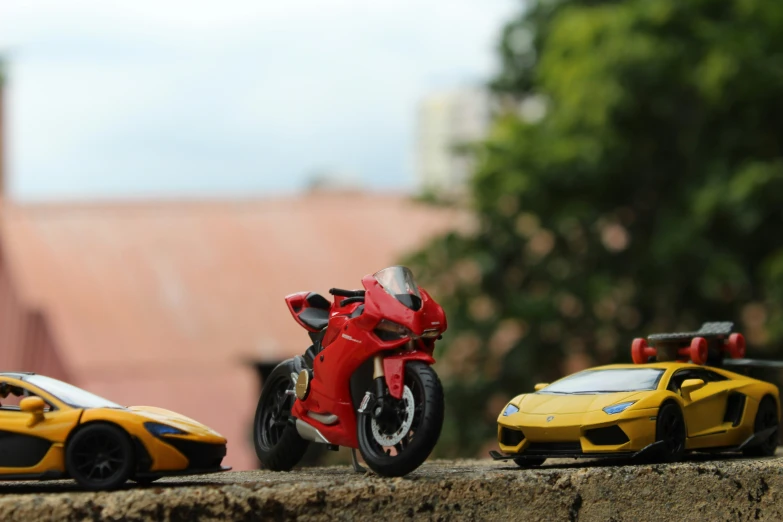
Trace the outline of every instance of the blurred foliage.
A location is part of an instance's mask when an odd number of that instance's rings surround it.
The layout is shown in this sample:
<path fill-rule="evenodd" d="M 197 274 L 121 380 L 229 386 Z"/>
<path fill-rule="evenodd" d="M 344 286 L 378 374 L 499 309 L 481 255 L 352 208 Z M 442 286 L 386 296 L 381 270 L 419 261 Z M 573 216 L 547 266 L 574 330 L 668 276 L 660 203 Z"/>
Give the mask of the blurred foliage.
<path fill-rule="evenodd" d="M 624 1 L 532 0 L 525 11 L 504 29 L 500 49 L 502 69 L 492 85 L 504 102 L 488 139 L 472 148 L 478 165 L 470 186 L 476 229 L 442 237 L 408 260 L 420 281 L 446 308 L 450 327 L 441 345 L 437 367 L 447 391 L 447 420 L 438 450 L 442 456 L 475 455 L 494 439 L 496 417 L 509 397 L 532 390 L 534 382 L 549 381 L 589 365 L 630 360 L 631 338 L 655 332 L 696 328 L 705 320 L 734 320 L 748 338 L 750 354 L 763 357 L 775 352 L 783 332 L 783 3 L 766 0 L 628 0 Z"/>

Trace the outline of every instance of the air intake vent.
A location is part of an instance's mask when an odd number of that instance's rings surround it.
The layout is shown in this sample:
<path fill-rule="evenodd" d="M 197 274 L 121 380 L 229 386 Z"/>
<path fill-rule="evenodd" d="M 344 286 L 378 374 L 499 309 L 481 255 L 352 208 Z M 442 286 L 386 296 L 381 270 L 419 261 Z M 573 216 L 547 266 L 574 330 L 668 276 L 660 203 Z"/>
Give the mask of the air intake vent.
<path fill-rule="evenodd" d="M 728 396 L 724 418 L 724 422 L 731 422 L 734 428 L 740 424 L 745 407 L 746 396 L 740 393 L 733 393 Z"/>
<path fill-rule="evenodd" d="M 629 438 L 619 426 L 616 425 L 607 427 L 588 430 L 585 433 L 586 438 L 594 445 L 618 445 L 623 444 L 629 441 Z"/>
<path fill-rule="evenodd" d="M 500 436 L 500 440 L 501 444 L 508 446 L 516 446 L 520 444 L 524 439 L 524 435 L 522 431 L 518 430 L 510 429 L 505 427 L 501 427 Z"/>

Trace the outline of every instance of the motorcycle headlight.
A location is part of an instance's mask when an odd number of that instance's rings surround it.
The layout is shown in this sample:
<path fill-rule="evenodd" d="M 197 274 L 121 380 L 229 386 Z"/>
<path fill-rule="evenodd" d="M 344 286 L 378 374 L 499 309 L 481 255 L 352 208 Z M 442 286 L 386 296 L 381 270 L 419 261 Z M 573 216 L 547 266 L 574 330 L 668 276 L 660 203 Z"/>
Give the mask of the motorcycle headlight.
<path fill-rule="evenodd" d="M 507 416 L 518 412 L 519 408 L 512 404 L 508 404 L 503 412 L 502 416 Z"/>
<path fill-rule="evenodd" d="M 603 411 L 608 414 L 611 415 L 623 412 L 629 407 L 637 401 L 630 401 L 616 404 L 603 408 Z"/>
<path fill-rule="evenodd" d="M 423 332 L 421 336 L 422 338 L 429 339 L 438 337 L 440 335 L 440 331 L 437 329 L 428 329 Z"/>
<path fill-rule="evenodd" d="M 184 431 L 175 427 L 160 423 L 154 422 L 147 422 L 143 425 L 148 432 L 157 437 L 161 437 L 167 435 L 182 435 L 188 433 Z"/>
<path fill-rule="evenodd" d="M 382 319 L 376 326 L 374 332 L 377 337 L 383 341 L 393 341 L 403 339 L 411 336 L 412 332 L 407 328 L 401 325 L 385 319 Z"/>

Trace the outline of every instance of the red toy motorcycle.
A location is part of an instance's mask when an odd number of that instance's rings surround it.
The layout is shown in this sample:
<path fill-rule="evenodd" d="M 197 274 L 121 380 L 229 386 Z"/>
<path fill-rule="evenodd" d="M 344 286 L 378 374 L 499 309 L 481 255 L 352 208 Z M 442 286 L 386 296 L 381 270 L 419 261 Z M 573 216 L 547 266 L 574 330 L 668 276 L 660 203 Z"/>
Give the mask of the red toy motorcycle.
<path fill-rule="evenodd" d="M 434 343 L 447 327 L 444 311 L 425 291 L 417 286 L 409 268 L 394 266 L 364 277 L 362 281 L 365 290 L 330 289 L 334 303 L 315 293 L 303 292 L 286 296 L 286 302 L 296 321 L 307 330 L 313 343 L 303 355 L 284 361 L 273 370 L 263 386 L 254 421 L 254 439 L 257 455 L 264 467 L 277 471 L 290 470 L 300 461 L 310 442 L 323 443 L 336 450 L 340 445 L 352 448 L 354 468 L 363 472 L 356 459 L 357 447 L 369 467 L 382 476 L 402 476 L 416 469 L 429 456 L 439 437 L 443 421 L 444 405 L 441 383 L 432 368 Z"/>

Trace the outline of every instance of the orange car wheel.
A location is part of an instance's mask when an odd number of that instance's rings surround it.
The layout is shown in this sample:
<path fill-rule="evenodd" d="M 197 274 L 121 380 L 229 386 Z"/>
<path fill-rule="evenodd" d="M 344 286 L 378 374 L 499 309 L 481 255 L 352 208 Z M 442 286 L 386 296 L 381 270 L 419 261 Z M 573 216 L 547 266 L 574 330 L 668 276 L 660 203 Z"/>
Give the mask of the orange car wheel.
<path fill-rule="evenodd" d="M 83 487 L 90 490 L 110 490 L 118 488 L 127 481 L 134 469 L 134 456 L 133 447 L 130 437 L 121 429 L 113 424 L 97 422 L 85 425 L 76 432 L 69 441 L 66 447 L 66 467 L 68 474 Z"/>

